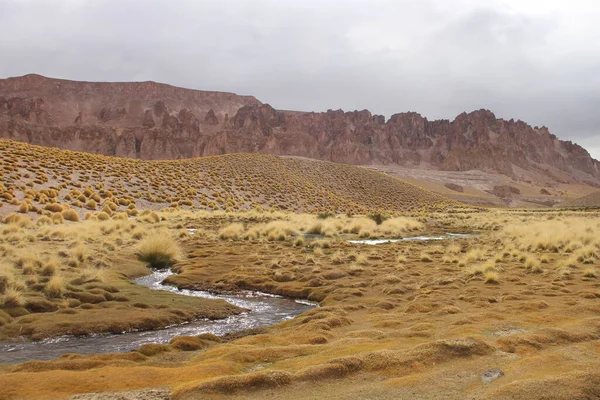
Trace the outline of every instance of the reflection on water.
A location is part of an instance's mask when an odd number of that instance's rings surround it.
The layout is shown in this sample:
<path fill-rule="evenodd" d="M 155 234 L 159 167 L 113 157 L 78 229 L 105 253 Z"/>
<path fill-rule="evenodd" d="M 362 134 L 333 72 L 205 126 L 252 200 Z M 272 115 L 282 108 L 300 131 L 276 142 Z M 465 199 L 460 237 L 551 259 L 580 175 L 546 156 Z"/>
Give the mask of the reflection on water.
<path fill-rule="evenodd" d="M 400 242 L 407 241 L 421 241 L 440 240 L 444 240 L 456 238 L 468 238 L 474 235 L 468 234 L 446 233 L 442 236 L 419 236 L 402 238 L 392 239 L 368 239 L 352 240 L 348 240 L 349 243 L 375 245 L 379 244 Z"/>
<path fill-rule="evenodd" d="M 55 358 L 68 353 L 80 353 L 84 354 L 122 352 L 134 350 L 147 343 L 168 343 L 171 338 L 182 335 L 198 335 L 202 333 L 212 333 L 220 336 L 229 332 L 275 324 L 290 319 L 303 312 L 316 306 L 316 304 L 306 301 L 290 299 L 258 292 L 247 292 L 237 295 L 224 295 L 212 294 L 206 291 L 182 290 L 160 283 L 167 277 L 173 273 L 169 271 L 157 271 L 150 275 L 135 279 L 135 283 L 157 290 L 165 290 L 182 295 L 199 297 L 211 299 L 221 299 L 251 311 L 219 320 L 199 320 L 183 324 L 150 331 L 131 332 L 120 334 L 99 334 L 82 337 L 75 337 L 69 336 L 49 339 L 37 342 L 0 343 L 0 363 L 14 363 L 32 360 L 42 360 Z"/>

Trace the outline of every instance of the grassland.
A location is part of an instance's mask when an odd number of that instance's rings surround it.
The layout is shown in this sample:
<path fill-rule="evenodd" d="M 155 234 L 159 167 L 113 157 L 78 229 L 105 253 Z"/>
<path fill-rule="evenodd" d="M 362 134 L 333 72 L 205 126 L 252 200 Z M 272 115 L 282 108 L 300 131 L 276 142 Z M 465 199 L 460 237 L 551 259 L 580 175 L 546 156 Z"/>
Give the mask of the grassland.
<path fill-rule="evenodd" d="M 434 213 L 393 218 L 379 225 L 367 217 L 301 215 L 284 213 L 255 213 L 196 212 L 173 209 L 159 213 L 159 223 L 132 222 L 176 236 L 184 254 L 168 281 L 181 287 L 229 291 L 252 289 L 320 302 L 321 307 L 274 326 L 223 337 L 183 337 L 168 345 L 146 345 L 138 351 L 124 354 L 83 356 L 71 355 L 47 362 L 34 361 L 0 369 L 4 398 L 67 398 L 76 393 L 138 390 L 146 388 L 164 388 L 174 399 L 263 398 L 309 399 L 325 396 L 337 399 L 447 398 L 542 399 L 596 398 L 600 392 L 600 377 L 597 372 L 600 348 L 600 296 L 598 276 L 600 214 L 595 213 L 548 211 L 496 211 L 473 213 Z M 374 246 L 348 243 L 347 238 L 438 234 L 448 232 L 476 232 L 474 237 L 453 239 L 442 242 L 399 242 Z M 106 267 L 108 273 L 117 273 L 130 260 L 136 261 L 134 239 L 122 247 L 123 259 Z M 115 221 L 89 221 L 74 224 L 112 225 Z M 192 236 L 183 228 L 198 229 Z M 88 248 L 103 247 L 91 241 Z"/>
<path fill-rule="evenodd" d="M 0 340 L 24 338 L 39 339 L 64 335 L 79 335 L 93 333 L 119 333 L 131 330 L 156 328 L 197 318 L 223 318 L 242 311 L 222 301 L 175 296 L 165 292 L 154 292 L 149 289 L 132 284 L 129 278 L 149 274 L 151 264 L 135 253 L 144 250 L 156 235 L 161 235 L 162 243 L 176 243 L 168 238 L 177 232 L 167 232 L 157 224 L 135 220 L 88 221 L 46 225 L 36 224 L 18 213 L 5 218 L 5 223 L 0 225 Z"/>
<path fill-rule="evenodd" d="M 173 208 L 200 210 L 222 210 L 230 212 L 256 210 L 320 213 L 325 212 L 363 214 L 379 211 L 406 211 L 451 209 L 461 205 L 443 197 L 384 174 L 359 167 L 310 160 L 254 154 L 237 154 L 176 161 L 147 161 L 109 157 L 63 150 L 4 140 L 0 140 L 0 172 L 2 176 L 0 187 L 0 205 L 4 206 L 4 216 L 10 212 L 33 213 L 56 219 L 111 218 L 124 218 L 137 215 L 138 210 Z"/>
<path fill-rule="evenodd" d="M 237 155 L 178 161 L 124 160 L 0 141 L 2 179 L 0 195 L 0 340 L 30 340 L 63 335 L 150 329 L 201 317 L 219 318 L 242 311 L 225 303 L 158 292 L 134 285 L 129 278 L 150 273 L 150 267 L 170 266 L 175 273 L 166 282 L 184 288 L 229 292 L 249 289 L 319 302 L 320 307 L 274 326 L 218 336 L 178 337 L 168 344 L 147 344 L 132 353 L 64 356 L 54 360 L 0 366 L 0 399 L 106 399 L 129 398 L 105 393 L 129 391 L 134 398 L 211 399 L 365 399 L 587 399 L 600 397 L 600 266 L 600 213 L 593 211 L 527 210 L 487 210 L 465 207 L 385 175 L 355 167 L 258 155 Z M 441 241 L 406 241 L 376 245 L 348 243 L 348 239 L 440 235 L 446 232 L 475 234 Z"/>

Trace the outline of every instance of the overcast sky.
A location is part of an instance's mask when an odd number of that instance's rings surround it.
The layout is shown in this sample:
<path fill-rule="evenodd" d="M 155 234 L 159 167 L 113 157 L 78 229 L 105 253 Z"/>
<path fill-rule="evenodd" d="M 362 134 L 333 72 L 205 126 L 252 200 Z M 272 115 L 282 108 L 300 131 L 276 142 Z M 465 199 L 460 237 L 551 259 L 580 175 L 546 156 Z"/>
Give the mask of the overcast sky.
<path fill-rule="evenodd" d="M 76 80 L 105 81 L 153 80 L 191 88 L 251 94 L 279 109 L 318 111 L 341 108 L 345 110 L 365 109 L 388 116 L 396 112 L 417 111 L 430 119 L 453 118 L 461 112 L 487 107 L 499 117 L 521 119 L 533 125 L 547 125 L 559 138 L 578 142 L 600 160 L 600 2 L 591 0 L 213 0 L 0 0 L 0 78 L 31 73 Z"/>

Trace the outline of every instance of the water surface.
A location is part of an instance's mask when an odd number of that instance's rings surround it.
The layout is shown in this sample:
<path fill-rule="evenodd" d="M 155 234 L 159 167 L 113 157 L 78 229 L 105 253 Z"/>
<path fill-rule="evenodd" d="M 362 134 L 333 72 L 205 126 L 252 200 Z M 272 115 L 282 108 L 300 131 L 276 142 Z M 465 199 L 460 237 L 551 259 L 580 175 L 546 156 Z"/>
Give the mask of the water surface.
<path fill-rule="evenodd" d="M 251 311 L 219 320 L 200 320 L 155 330 L 130 332 L 119 334 L 99 334 L 80 337 L 67 336 L 35 342 L 0 343 L 0 363 L 15 363 L 33 360 L 45 360 L 55 358 L 68 353 L 79 353 L 84 354 L 126 352 L 138 349 L 141 345 L 149 343 L 168 343 L 172 337 L 184 335 L 198 335 L 202 333 L 212 333 L 220 336 L 229 332 L 271 325 L 290 319 L 316 306 L 316 303 L 290 299 L 258 292 L 246 292 L 234 295 L 226 295 L 214 294 L 204 291 L 181 289 L 160 283 L 173 272 L 166 271 L 156 271 L 150 275 L 136 279 L 135 283 L 157 290 L 165 290 L 182 295 L 222 300 Z"/>

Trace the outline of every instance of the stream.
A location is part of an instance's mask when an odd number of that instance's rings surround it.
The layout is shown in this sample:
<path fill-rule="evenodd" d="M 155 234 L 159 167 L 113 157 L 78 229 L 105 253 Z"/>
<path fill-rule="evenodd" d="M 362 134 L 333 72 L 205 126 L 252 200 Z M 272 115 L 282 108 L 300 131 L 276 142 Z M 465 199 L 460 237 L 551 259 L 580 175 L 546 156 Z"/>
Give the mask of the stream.
<path fill-rule="evenodd" d="M 191 336 L 206 333 L 211 333 L 220 336 L 229 332 L 272 325 L 292 318 L 318 305 L 311 302 L 286 298 L 257 292 L 245 292 L 241 294 L 227 295 L 214 294 L 204 291 L 181 289 L 160 283 L 166 278 L 174 273 L 168 270 L 154 272 L 150 275 L 135 279 L 135 283 L 157 290 L 164 290 L 183 295 L 200 297 L 210 299 L 221 299 L 251 311 L 219 320 L 204 319 L 154 330 L 128 332 L 120 334 L 94 334 L 80 337 L 66 336 L 34 342 L 0 342 L 0 363 L 18 363 L 33 360 L 48 360 L 70 353 L 88 354 L 126 352 L 138 349 L 141 345 L 149 343 L 168 343 L 170 339 L 176 336 L 187 335 Z"/>
<path fill-rule="evenodd" d="M 453 233 L 446 233 L 441 236 L 418 236 L 401 238 L 393 239 L 370 239 L 348 240 L 349 243 L 358 244 L 364 244 L 375 245 L 380 244 L 401 242 L 420 241 L 445 240 L 452 239 L 467 238 L 475 236 L 471 234 Z"/>
<path fill-rule="evenodd" d="M 210 299 L 221 299 L 251 311 L 219 320 L 203 319 L 150 331 L 137 331 L 118 334 L 94 334 L 80 337 L 66 336 L 34 342 L 0 342 L 0 363 L 18 363 L 33 360 L 46 360 L 70 353 L 88 354 L 126 352 L 138 349 L 141 345 L 149 343 L 168 343 L 170 339 L 176 336 L 187 335 L 191 336 L 203 333 L 211 333 L 221 336 L 229 332 L 272 325 L 290 319 L 318 305 L 309 301 L 296 300 L 258 292 L 245 292 L 241 294 L 228 295 L 214 294 L 204 291 L 181 289 L 168 285 L 163 285 L 162 281 L 174 273 L 169 270 L 154 271 L 151 275 L 135 279 L 135 283 L 157 290 L 164 290 L 183 295 L 200 297 Z M 419 236 L 394 239 L 379 239 L 347 240 L 351 243 L 372 245 L 408 241 L 442 240 L 473 237 L 472 234 L 445 233 L 441 236 Z"/>

